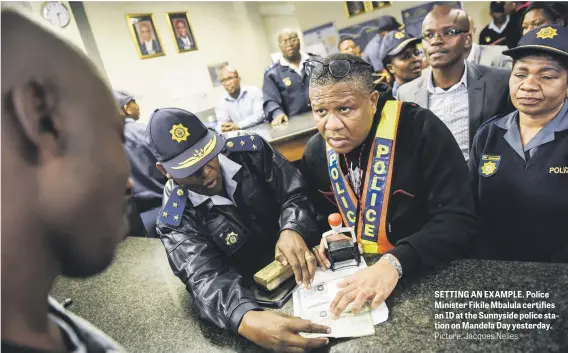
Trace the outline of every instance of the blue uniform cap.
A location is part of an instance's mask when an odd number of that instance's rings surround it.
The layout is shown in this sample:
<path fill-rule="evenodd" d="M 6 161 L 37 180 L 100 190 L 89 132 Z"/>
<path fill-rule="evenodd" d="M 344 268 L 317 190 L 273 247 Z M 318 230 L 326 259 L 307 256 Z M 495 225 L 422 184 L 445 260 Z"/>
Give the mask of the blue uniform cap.
<path fill-rule="evenodd" d="M 174 178 L 181 179 L 189 177 L 218 155 L 224 149 L 224 138 L 219 134 L 206 128 L 204 124 L 192 113 L 178 108 L 155 109 L 147 126 L 146 137 L 147 142 L 158 161 L 162 163 L 167 172 Z"/>
<path fill-rule="evenodd" d="M 380 59 L 384 66 L 385 58 L 388 56 L 395 56 L 402 52 L 406 48 L 410 45 L 414 45 L 420 42 L 421 38 L 415 38 L 401 31 L 391 31 L 384 37 L 381 45 L 384 50 L 381 51 L 381 55 Z"/>
<path fill-rule="evenodd" d="M 555 54 L 568 58 L 568 28 L 563 26 L 554 24 L 555 25 L 545 25 L 532 30 L 526 33 L 520 40 L 517 47 L 504 51 L 503 54 L 513 57 L 515 59 L 528 55 L 534 54 L 538 52 L 543 52 Z"/>
<path fill-rule="evenodd" d="M 121 109 L 129 103 L 135 100 L 133 96 L 125 92 L 121 91 L 114 91 L 114 96 L 117 103 Z"/>

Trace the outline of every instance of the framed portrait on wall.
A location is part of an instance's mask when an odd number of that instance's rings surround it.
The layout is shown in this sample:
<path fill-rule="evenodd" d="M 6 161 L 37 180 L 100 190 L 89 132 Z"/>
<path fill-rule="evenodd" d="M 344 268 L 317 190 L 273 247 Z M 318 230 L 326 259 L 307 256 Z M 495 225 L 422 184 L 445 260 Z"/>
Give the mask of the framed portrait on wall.
<path fill-rule="evenodd" d="M 143 59 L 166 55 L 165 54 L 154 20 L 153 14 L 127 14 L 126 18 L 131 34 L 133 40 L 140 58 Z"/>
<path fill-rule="evenodd" d="M 171 31 L 175 41 L 178 53 L 193 51 L 198 49 L 188 17 L 186 12 L 169 12 L 167 16 Z"/>
<path fill-rule="evenodd" d="M 372 2 L 368 2 L 368 11 L 372 11 L 386 7 L 392 6 L 393 2 L 391 1 L 370 1 Z"/>
<path fill-rule="evenodd" d="M 344 4 L 346 13 L 348 18 L 362 14 L 366 12 L 365 6 L 365 2 L 363 1 L 345 1 Z"/>

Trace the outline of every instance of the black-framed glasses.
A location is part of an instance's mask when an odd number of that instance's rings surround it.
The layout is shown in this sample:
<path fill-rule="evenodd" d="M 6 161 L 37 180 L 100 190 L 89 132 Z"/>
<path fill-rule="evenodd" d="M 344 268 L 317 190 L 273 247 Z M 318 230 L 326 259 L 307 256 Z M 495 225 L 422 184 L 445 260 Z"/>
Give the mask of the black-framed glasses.
<path fill-rule="evenodd" d="M 444 40 L 447 38 L 452 38 L 456 37 L 461 34 L 466 33 L 469 31 L 465 31 L 454 28 L 449 28 L 438 32 L 428 32 L 422 33 L 422 39 L 428 42 L 432 41 L 436 35 L 440 35 L 440 37 Z"/>
<path fill-rule="evenodd" d="M 333 77 L 337 78 L 341 78 L 346 76 L 351 71 L 354 66 L 359 65 L 366 67 L 371 71 L 372 71 L 371 65 L 367 63 L 354 60 L 344 59 L 332 61 L 328 64 L 324 64 L 317 60 L 310 60 L 304 63 L 304 68 L 307 75 L 311 78 L 318 78 L 324 73 L 326 68 Z"/>

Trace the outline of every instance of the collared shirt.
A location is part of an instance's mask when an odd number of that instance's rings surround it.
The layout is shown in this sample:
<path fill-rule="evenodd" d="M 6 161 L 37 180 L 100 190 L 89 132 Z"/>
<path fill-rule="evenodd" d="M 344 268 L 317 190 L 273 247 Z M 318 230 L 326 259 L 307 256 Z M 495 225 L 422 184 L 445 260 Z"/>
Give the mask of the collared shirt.
<path fill-rule="evenodd" d="M 508 24 L 509 24 L 510 17 L 508 14 L 504 23 L 500 28 L 495 25 L 494 20 L 491 20 L 488 26 L 488 28 L 500 34 L 506 29 Z"/>
<path fill-rule="evenodd" d="M 147 53 L 154 53 L 153 42 L 151 39 L 150 41 L 144 42 L 144 43 Z"/>
<path fill-rule="evenodd" d="M 190 39 L 188 38 L 190 37 L 180 37 L 180 39 L 181 39 L 183 43 L 185 48 L 188 48 L 192 46 L 192 43 Z"/>
<path fill-rule="evenodd" d="M 504 138 L 513 149 L 525 162 L 534 155 L 540 146 L 555 140 L 555 132 L 568 129 L 568 99 L 565 99 L 563 106 L 557 115 L 551 120 L 524 146 L 522 144 L 518 119 L 519 115 L 518 110 L 502 118 L 495 122 L 495 125 L 508 131 L 504 134 Z"/>
<path fill-rule="evenodd" d="M 232 97 L 227 93 L 216 106 L 215 111 L 217 119 L 217 130 L 221 133 L 221 125 L 226 122 L 235 122 L 241 129 L 245 129 L 261 123 L 264 119 L 263 102 L 263 97 L 262 93 L 258 88 L 250 86 L 245 86 L 241 85 L 239 94 L 236 99 Z"/>
<path fill-rule="evenodd" d="M 283 56 L 280 59 L 280 65 L 285 66 L 287 66 L 294 70 L 299 76 L 303 78 L 304 73 L 303 72 L 303 66 L 306 61 L 310 58 L 310 56 L 304 53 L 300 53 L 301 57 L 301 59 L 298 67 L 294 64 L 290 62 Z"/>
<path fill-rule="evenodd" d="M 187 190 L 189 199 L 195 207 L 210 199 L 214 205 L 235 205 L 234 202 L 233 196 L 237 186 L 237 182 L 232 179 L 242 167 L 242 166 L 226 157 L 222 154 L 219 154 L 219 163 L 222 174 L 225 189 L 230 199 L 217 195 L 209 196 L 198 194 L 190 190 Z"/>
<path fill-rule="evenodd" d="M 469 160 L 469 102 L 467 86 L 467 64 L 466 62 L 461 80 L 447 90 L 434 86 L 433 79 L 433 74 L 430 68 L 429 77 L 427 87 L 429 94 L 429 109 L 446 124 L 456 140 L 466 160 Z"/>
<path fill-rule="evenodd" d="M 395 79 L 393 85 L 392 89 L 393 97 L 397 98 L 398 100 L 397 96 L 398 90 L 400 88 L 401 84 L 399 84 Z"/>

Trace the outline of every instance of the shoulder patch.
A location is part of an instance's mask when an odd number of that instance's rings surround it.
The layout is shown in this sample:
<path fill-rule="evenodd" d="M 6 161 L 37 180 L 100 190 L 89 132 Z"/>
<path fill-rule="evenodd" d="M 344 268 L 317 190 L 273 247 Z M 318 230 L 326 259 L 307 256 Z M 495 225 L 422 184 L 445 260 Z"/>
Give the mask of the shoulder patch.
<path fill-rule="evenodd" d="M 254 134 L 248 134 L 226 139 L 225 146 L 227 151 L 234 152 L 257 152 L 262 151 L 263 145 L 262 139 L 258 135 Z"/>
<path fill-rule="evenodd" d="M 187 191 L 178 186 L 173 189 L 165 205 L 162 209 L 158 220 L 163 223 L 174 227 L 178 227 L 181 223 L 183 215 L 184 210 L 188 200 Z"/>

